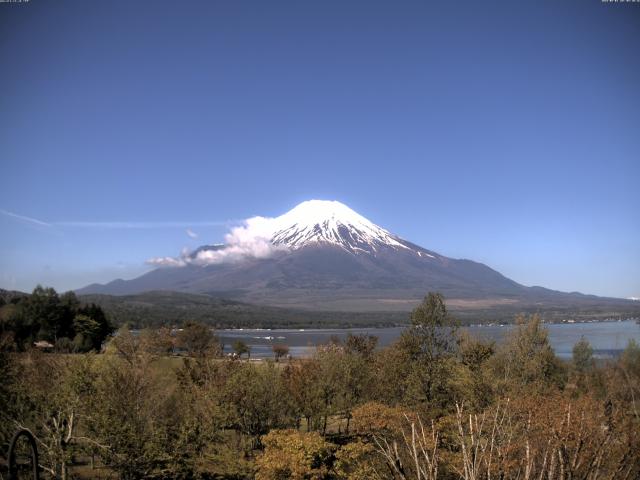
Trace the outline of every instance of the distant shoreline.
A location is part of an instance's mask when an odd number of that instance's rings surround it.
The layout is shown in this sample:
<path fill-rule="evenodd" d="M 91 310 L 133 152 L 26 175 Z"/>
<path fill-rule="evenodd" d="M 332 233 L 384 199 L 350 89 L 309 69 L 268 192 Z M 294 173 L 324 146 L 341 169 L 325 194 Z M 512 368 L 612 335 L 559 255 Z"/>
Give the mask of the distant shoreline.
<path fill-rule="evenodd" d="M 288 328 L 284 329 L 271 328 L 251 329 L 244 328 L 216 330 L 216 334 L 226 348 L 225 352 L 230 352 L 233 342 L 240 340 L 251 347 L 252 357 L 273 358 L 272 349 L 274 345 L 283 344 L 288 346 L 293 357 L 305 357 L 311 355 L 316 345 L 326 343 L 336 339 L 344 341 L 348 334 L 361 335 L 372 335 L 378 337 L 378 347 L 390 346 L 407 326 L 390 327 L 325 328 L 297 329 Z M 626 347 L 628 340 L 633 339 L 640 343 L 640 327 L 634 319 L 619 320 L 550 323 L 546 325 L 550 341 L 558 358 L 569 358 L 574 344 L 583 337 L 591 343 L 595 354 L 599 354 L 603 358 L 614 358 L 615 354 Z M 515 324 L 499 324 L 489 325 L 461 326 L 486 340 L 499 343 L 515 328 Z"/>

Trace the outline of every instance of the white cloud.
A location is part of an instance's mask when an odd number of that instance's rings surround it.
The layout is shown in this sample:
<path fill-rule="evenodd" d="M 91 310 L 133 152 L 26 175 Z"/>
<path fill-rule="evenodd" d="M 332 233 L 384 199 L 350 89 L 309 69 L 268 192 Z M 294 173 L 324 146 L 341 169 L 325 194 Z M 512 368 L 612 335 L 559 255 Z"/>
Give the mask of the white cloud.
<path fill-rule="evenodd" d="M 274 246 L 270 240 L 277 228 L 276 219 L 263 217 L 254 217 L 246 220 L 239 226 L 233 227 L 229 233 L 225 235 L 225 248 L 199 251 L 194 257 L 189 251 L 184 250 L 179 257 L 163 257 L 151 258 L 146 262 L 151 265 L 162 266 L 184 266 L 189 264 L 202 265 L 207 265 L 241 261 L 250 258 L 268 258 L 278 251 L 282 251 L 285 247 Z"/>
<path fill-rule="evenodd" d="M 195 239 L 199 238 L 198 237 L 198 234 L 194 232 L 194 231 L 189 228 L 186 229 L 186 233 L 190 238 Z"/>
<path fill-rule="evenodd" d="M 156 266 L 167 267 L 176 267 L 185 266 L 186 262 L 182 258 L 166 257 L 157 257 L 146 260 L 146 263 L 150 265 Z"/>

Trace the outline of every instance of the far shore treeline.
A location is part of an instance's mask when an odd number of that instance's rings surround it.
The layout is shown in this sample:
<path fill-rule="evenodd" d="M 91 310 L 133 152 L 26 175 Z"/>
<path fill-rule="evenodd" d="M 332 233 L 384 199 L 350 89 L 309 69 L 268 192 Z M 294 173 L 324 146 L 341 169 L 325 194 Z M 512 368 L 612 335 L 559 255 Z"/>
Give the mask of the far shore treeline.
<path fill-rule="evenodd" d="M 61 301 L 69 301 L 92 307 L 96 313 L 99 306 L 110 324 L 117 328 L 123 325 L 136 329 L 183 326 L 186 322 L 202 323 L 217 329 L 234 328 L 329 328 L 400 327 L 408 325 L 408 311 L 339 311 L 305 310 L 293 307 L 286 308 L 252 304 L 211 295 L 206 295 L 168 291 L 152 291 L 131 295 L 74 295 L 73 291 L 58 295 Z M 579 321 L 637 318 L 640 314 L 640 307 L 631 303 L 629 307 L 612 306 L 605 302 L 594 306 L 577 308 L 569 305 L 498 305 L 475 309 L 466 308 L 452 311 L 461 326 L 496 322 L 505 324 L 513 323 L 517 314 L 540 314 L 545 322 L 552 323 L 572 319 Z M 4 305 L 15 305 L 23 303 L 30 294 L 0 290 L 0 321 L 7 323 L 6 318 L 15 318 L 15 307 L 8 307 L 2 311 Z M 39 287 L 33 292 L 41 298 L 44 292 L 55 298 L 56 294 L 52 289 Z"/>
<path fill-rule="evenodd" d="M 584 338 L 575 344 L 571 361 L 558 360 L 551 347 L 541 317 L 520 315 L 505 341 L 499 344 L 469 335 L 449 312 L 441 295 L 430 292 L 410 314 L 405 330 L 394 344 L 378 349 L 376 336 L 353 335 L 318 346 L 310 358 L 290 358 L 284 345 L 274 352 L 276 360 L 252 362 L 245 345 L 234 345 L 237 356 L 223 356 L 219 340 L 209 325 L 188 321 L 178 333 L 168 328 L 144 329 L 135 335 L 124 325 L 114 336 L 101 308 L 77 301 L 76 296 L 38 287 L 31 296 L 4 297 L 0 343 L 0 473 L 6 479 L 6 450 L 11 437 L 17 429 L 28 429 L 35 436 L 40 454 L 41 478 L 59 479 L 346 480 L 395 480 L 582 479 L 633 480 L 640 477 L 640 347 L 632 339 L 618 358 L 595 362 L 591 345 Z M 46 353 L 32 344 L 41 341 L 53 344 L 53 353 Z M 172 355 L 177 346 L 184 354 Z"/>

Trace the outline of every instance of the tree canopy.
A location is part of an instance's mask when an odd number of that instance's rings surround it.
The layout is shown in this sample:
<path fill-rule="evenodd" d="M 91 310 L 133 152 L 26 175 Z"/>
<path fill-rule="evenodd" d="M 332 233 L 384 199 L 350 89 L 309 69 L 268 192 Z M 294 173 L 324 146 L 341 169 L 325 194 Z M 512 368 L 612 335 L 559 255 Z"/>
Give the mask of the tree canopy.
<path fill-rule="evenodd" d="M 34 342 L 42 340 L 50 343 L 60 350 L 83 352 L 100 349 L 104 341 L 113 332 L 113 327 L 101 307 L 94 304 L 82 304 L 73 291 L 60 295 L 52 288 L 37 286 L 30 295 L 16 296 L 0 307 L 0 335 L 11 338 L 11 342 L 4 342 L 5 348 L 12 346 L 20 350 L 30 348 Z"/>

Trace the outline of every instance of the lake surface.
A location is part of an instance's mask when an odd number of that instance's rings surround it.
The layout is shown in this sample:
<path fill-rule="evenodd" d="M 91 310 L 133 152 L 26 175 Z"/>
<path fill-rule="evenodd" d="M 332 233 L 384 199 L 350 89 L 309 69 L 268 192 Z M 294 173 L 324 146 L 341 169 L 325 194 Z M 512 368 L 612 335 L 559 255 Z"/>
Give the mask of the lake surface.
<path fill-rule="evenodd" d="M 403 327 L 386 328 L 322 329 L 246 329 L 220 330 L 216 332 L 223 343 L 225 352 L 231 352 L 233 341 L 241 340 L 251 347 L 251 358 L 273 358 L 272 345 L 283 344 L 289 346 L 289 353 L 294 357 L 302 357 L 312 355 L 317 344 L 327 343 L 333 335 L 344 340 L 349 333 L 356 335 L 365 334 L 378 336 L 378 346 L 386 346 L 394 342 L 405 328 Z M 559 358 L 571 358 L 573 345 L 584 336 L 590 343 L 594 350 L 594 356 L 600 358 L 612 358 L 621 352 L 631 338 L 640 344 L 640 325 L 633 320 L 624 321 L 581 323 L 545 324 L 549 334 L 550 342 Z M 515 327 L 512 325 L 467 326 L 464 329 L 477 336 L 498 342 L 502 341 L 507 333 Z"/>

